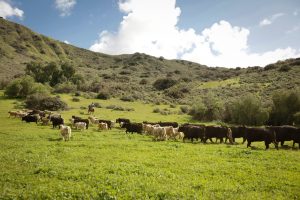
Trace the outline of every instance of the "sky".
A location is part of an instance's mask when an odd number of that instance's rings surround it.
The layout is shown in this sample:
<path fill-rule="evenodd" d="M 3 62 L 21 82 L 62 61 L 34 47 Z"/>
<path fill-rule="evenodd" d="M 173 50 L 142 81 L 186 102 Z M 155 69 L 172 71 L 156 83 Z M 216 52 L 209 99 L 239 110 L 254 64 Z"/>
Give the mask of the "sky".
<path fill-rule="evenodd" d="M 168 59 L 183 59 L 211 66 L 234 67 L 263 66 L 284 59 L 300 57 L 300 0 L 160 0 L 54 0 L 0 0 L 0 16 L 8 20 L 22 24 L 37 32 L 72 45 L 98 52 L 114 55 L 140 52 L 159 57 L 162 56 Z"/>

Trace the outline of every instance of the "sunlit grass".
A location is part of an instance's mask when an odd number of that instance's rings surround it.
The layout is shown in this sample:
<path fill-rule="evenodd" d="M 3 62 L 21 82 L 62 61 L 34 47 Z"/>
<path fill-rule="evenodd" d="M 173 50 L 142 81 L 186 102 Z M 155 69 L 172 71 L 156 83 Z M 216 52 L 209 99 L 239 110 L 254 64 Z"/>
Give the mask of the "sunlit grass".
<path fill-rule="evenodd" d="M 116 128 L 109 131 L 97 132 L 95 125 L 83 132 L 73 130 L 73 136 L 70 142 L 63 142 L 59 136 L 59 130 L 34 124 L 22 123 L 20 119 L 8 119 L 7 111 L 13 109 L 15 100 L 0 99 L 0 199 L 61 199 L 65 198 L 94 199 L 219 199 L 298 199 L 300 195 L 300 151 L 289 148 L 276 151 L 272 145 L 270 150 L 264 151 L 264 143 L 253 143 L 254 149 L 247 149 L 245 145 L 205 144 L 178 141 L 154 142 L 150 136 L 132 134 L 126 135 L 123 130 Z M 126 117 L 135 121 L 152 120 L 187 122 L 190 118 L 185 115 L 175 115 L 165 116 L 152 112 L 154 107 L 164 108 L 169 105 L 153 105 L 149 104 L 124 102 L 114 99 L 106 101 L 80 98 L 80 102 L 71 102 L 72 97 L 68 95 L 61 95 L 62 99 L 68 103 L 72 109 L 61 113 L 66 120 L 73 114 L 78 115 L 83 111 L 85 118 L 87 110 L 81 110 L 79 106 L 86 106 L 92 102 L 98 102 L 104 107 L 111 104 L 134 108 L 133 112 L 114 111 L 104 108 L 96 109 L 95 116 L 107 119 L 114 119 L 118 117 Z M 291 146 L 291 142 L 286 143 Z"/>

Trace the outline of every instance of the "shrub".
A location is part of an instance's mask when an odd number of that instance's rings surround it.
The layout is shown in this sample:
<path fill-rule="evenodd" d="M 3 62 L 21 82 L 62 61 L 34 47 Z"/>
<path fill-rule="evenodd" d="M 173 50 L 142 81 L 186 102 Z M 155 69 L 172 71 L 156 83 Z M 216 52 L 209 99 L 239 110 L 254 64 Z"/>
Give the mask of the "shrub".
<path fill-rule="evenodd" d="M 28 96 L 25 102 L 26 107 L 30 109 L 49 110 L 55 111 L 59 110 L 63 110 L 67 109 L 67 104 L 60 99 L 56 97 L 51 97 L 47 95 L 39 94 L 36 94 Z"/>
<path fill-rule="evenodd" d="M 189 111 L 189 110 L 188 106 L 180 106 L 180 111 L 183 113 L 188 113 Z"/>
<path fill-rule="evenodd" d="M 286 124 L 292 125 L 294 120 L 294 115 L 298 112 L 300 111 L 300 93 L 296 91 L 292 91 L 288 92 L 279 92 L 274 94 L 272 98 L 273 102 L 273 105 L 270 114 L 269 124 L 272 125 L 288 125 Z"/>
<path fill-rule="evenodd" d="M 135 99 L 131 96 L 124 96 L 120 98 L 120 100 L 129 102 L 133 102 Z"/>
<path fill-rule="evenodd" d="M 102 108 L 102 106 L 97 102 L 93 104 L 96 106 L 94 107 L 98 108 Z"/>
<path fill-rule="evenodd" d="M 69 82 L 65 82 L 67 83 L 62 83 L 55 86 L 55 90 L 53 90 L 57 93 L 71 93 L 76 91 L 76 85 L 73 84 Z"/>
<path fill-rule="evenodd" d="M 24 98 L 28 96 L 28 95 L 37 94 L 35 93 L 47 94 L 49 93 L 49 89 L 45 86 L 39 83 L 34 82 L 34 80 L 33 78 L 29 76 L 24 76 L 26 77 L 16 79 L 11 82 L 6 88 L 4 94 L 10 98 Z"/>
<path fill-rule="evenodd" d="M 74 102 L 79 102 L 81 100 L 79 98 L 73 97 L 72 100 Z"/>
<path fill-rule="evenodd" d="M 199 100 L 193 104 L 192 108 L 189 111 L 189 115 L 190 115 L 194 118 L 192 119 L 200 120 L 204 119 L 206 111 L 207 111 L 207 107 L 204 104 L 201 98 L 200 100 Z"/>
<path fill-rule="evenodd" d="M 153 83 L 153 87 L 158 90 L 164 90 L 169 88 L 176 84 L 177 81 L 170 78 L 161 78 L 163 79 L 158 79 Z"/>
<path fill-rule="evenodd" d="M 263 125 L 268 120 L 269 114 L 265 109 L 263 109 L 262 103 L 259 98 L 253 95 L 252 93 L 241 98 L 240 100 L 234 101 L 230 107 L 231 116 L 232 120 L 233 123 L 245 125 L 255 125 L 255 126 L 259 125 Z"/>
<path fill-rule="evenodd" d="M 146 85 L 148 83 L 147 79 L 142 79 L 139 83 L 139 84 L 144 85 Z"/>
<path fill-rule="evenodd" d="M 110 95 L 108 91 L 101 91 L 99 94 L 98 92 L 97 99 L 100 99 L 105 100 L 110 99 Z"/>
<path fill-rule="evenodd" d="M 74 96 L 79 97 L 77 96 L 81 96 L 81 94 L 78 90 L 77 92 L 75 92 Z"/>
<path fill-rule="evenodd" d="M 158 108 L 154 108 L 153 111 L 153 113 L 159 113 L 160 111 L 160 109 Z"/>
<path fill-rule="evenodd" d="M 279 70 L 281 72 L 288 72 L 290 69 L 291 71 L 291 67 L 288 65 L 284 65 L 280 67 Z"/>

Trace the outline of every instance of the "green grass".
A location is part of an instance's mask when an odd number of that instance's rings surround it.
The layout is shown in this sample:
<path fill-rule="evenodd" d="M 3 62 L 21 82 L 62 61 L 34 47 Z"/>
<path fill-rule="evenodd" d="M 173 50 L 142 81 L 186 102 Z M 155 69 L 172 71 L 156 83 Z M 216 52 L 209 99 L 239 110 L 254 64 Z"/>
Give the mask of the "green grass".
<path fill-rule="evenodd" d="M 0 199 L 160 199 L 300 199 L 300 151 L 291 149 L 281 149 L 277 152 L 272 145 L 271 150 L 265 151 L 263 143 L 253 143 L 254 149 L 247 149 L 245 145 L 203 144 L 177 141 L 155 142 L 148 136 L 134 134 L 126 135 L 123 130 L 116 128 L 106 132 L 97 132 L 95 126 L 84 132 L 73 131 L 73 136 L 70 142 L 64 142 L 60 139 L 58 130 L 34 124 L 23 123 L 18 119 L 8 119 L 7 111 L 13 109 L 14 101 L 1 98 L 0 106 Z M 106 119 L 114 119 L 118 116 L 123 116 L 138 121 L 175 120 L 179 122 L 189 121 L 188 115 L 177 115 L 163 116 L 152 112 L 154 105 L 148 104 L 122 102 L 114 99 L 106 101 L 98 101 L 102 106 L 114 104 L 135 108 L 134 112 L 122 112 L 105 109 L 96 109 L 96 116 Z M 79 115 L 79 106 L 86 106 L 94 100 L 83 99 L 79 102 L 71 102 L 71 97 L 63 94 L 61 98 L 68 102 L 74 109 L 61 113 L 66 120 L 73 114 Z M 167 105 L 160 105 L 161 109 Z"/>
<path fill-rule="evenodd" d="M 200 83 L 200 86 L 198 86 L 202 89 L 208 89 L 220 87 L 223 87 L 231 85 L 235 87 L 239 87 L 240 86 L 239 83 L 239 77 L 235 78 L 232 78 L 224 80 L 216 81 L 211 81 Z"/>

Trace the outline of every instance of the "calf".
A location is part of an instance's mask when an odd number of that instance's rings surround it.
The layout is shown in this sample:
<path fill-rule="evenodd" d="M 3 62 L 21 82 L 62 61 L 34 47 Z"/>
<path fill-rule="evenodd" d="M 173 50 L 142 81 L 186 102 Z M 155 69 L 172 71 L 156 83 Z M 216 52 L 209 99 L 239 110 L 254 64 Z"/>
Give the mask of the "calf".
<path fill-rule="evenodd" d="M 247 148 L 250 147 L 252 142 L 260 141 L 264 141 L 265 143 L 266 149 L 269 149 L 269 145 L 270 143 L 274 143 L 276 149 L 278 149 L 278 144 L 276 140 L 276 134 L 274 131 L 264 128 L 245 128 L 245 137 L 247 141 Z"/>

